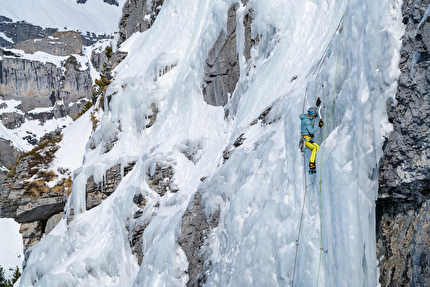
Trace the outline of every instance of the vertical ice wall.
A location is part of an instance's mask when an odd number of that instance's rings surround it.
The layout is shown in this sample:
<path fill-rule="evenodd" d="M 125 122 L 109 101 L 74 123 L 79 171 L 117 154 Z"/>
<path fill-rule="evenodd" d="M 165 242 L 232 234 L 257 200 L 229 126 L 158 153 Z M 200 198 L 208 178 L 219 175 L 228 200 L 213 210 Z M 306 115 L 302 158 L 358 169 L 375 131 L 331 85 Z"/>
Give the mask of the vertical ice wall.
<path fill-rule="evenodd" d="M 207 286 L 290 286 L 294 275 L 295 286 L 347 286 L 377 286 L 377 279 L 374 200 L 377 192 L 377 168 L 384 136 L 390 131 L 385 110 L 385 101 L 395 93 L 401 32 L 400 1 L 351 0 L 347 1 L 282 1 L 248 0 L 245 7 L 239 3 L 238 34 L 243 28 L 240 20 L 249 8 L 253 10 L 252 34 L 259 37 L 247 64 L 241 59 L 241 78 L 227 108 L 231 113 L 227 119 L 223 108 L 205 105 L 201 91 L 203 69 L 208 52 L 226 23 L 228 9 L 238 1 L 183 1 L 166 1 L 152 28 L 142 34 L 137 33 L 121 46 L 129 55 L 116 69 L 117 77 L 106 92 L 113 97 L 92 140 L 97 148 L 87 151 L 84 165 L 77 173 L 79 179 L 73 187 L 75 209 L 84 210 L 84 177 L 94 174 L 96 180 L 101 179 L 107 167 L 133 159 L 139 159 L 134 168 L 124 179 L 113 194 L 98 207 L 77 215 L 68 227 L 64 220 L 32 250 L 22 280 L 22 286 L 61 286 L 65 284 L 76 286 L 186 286 L 189 263 L 178 242 L 182 217 L 196 191 L 201 192 L 207 217 L 219 211 L 219 223 L 205 242 L 204 257 L 208 267 L 205 277 Z M 318 175 L 304 177 L 309 154 L 304 160 L 298 149 L 300 118 L 306 87 L 308 92 L 307 107 L 315 101 L 315 76 L 312 72 L 329 44 L 328 53 L 316 83 L 325 85 L 319 91 L 326 108 L 323 113 L 326 125 L 315 136 L 321 147 L 317 159 Z M 139 267 L 129 248 L 127 223 L 137 209 L 132 200 L 135 194 L 142 194 L 147 201 L 140 220 L 146 227 L 143 237 L 143 262 Z M 160 196 L 147 186 L 147 170 L 158 163 L 173 165 L 178 192 Z M 180 150 L 191 143 L 199 152 L 193 161 L 188 160 Z M 150 128 L 145 128 L 152 103 L 159 109 L 156 121 Z M 117 141 L 111 151 L 104 153 L 104 146 L 116 137 Z M 233 142 L 243 133 L 243 145 L 233 148 Z M 342 34 L 334 33 L 345 12 Z M 224 164 L 222 155 L 225 150 L 233 152 Z M 257 119 L 270 106 L 270 112 L 263 121 Z M 300 225 L 301 229 L 296 262 L 296 242 Z M 158 73 L 167 66 L 173 67 L 168 73 Z M 320 254 L 320 239 L 327 252 Z M 318 192 L 321 178 L 321 198 Z"/>

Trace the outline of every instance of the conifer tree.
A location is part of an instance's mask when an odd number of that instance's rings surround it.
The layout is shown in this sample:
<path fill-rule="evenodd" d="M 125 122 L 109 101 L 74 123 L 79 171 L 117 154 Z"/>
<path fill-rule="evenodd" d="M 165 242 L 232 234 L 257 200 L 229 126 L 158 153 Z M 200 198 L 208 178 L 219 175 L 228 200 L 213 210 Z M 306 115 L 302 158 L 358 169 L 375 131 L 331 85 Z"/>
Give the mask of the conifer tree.
<path fill-rule="evenodd" d="M 18 280 L 21 275 L 21 274 L 17 265 L 16 268 L 12 278 L 12 283 L 11 281 L 12 285 L 11 285 L 12 287 L 14 283 Z"/>
<path fill-rule="evenodd" d="M 0 287 L 5 287 L 6 285 L 4 284 L 7 284 L 6 280 L 4 276 L 4 270 L 2 266 L 0 266 Z"/>

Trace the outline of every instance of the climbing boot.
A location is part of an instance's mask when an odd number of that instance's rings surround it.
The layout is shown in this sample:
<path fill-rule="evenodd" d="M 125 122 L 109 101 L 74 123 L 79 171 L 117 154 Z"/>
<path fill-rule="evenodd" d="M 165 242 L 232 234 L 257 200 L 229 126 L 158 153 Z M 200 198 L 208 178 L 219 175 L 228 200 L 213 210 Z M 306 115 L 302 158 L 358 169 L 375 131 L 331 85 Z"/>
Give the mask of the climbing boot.
<path fill-rule="evenodd" d="M 315 163 L 310 162 L 309 165 L 309 174 L 313 174 L 316 173 L 316 167 Z"/>

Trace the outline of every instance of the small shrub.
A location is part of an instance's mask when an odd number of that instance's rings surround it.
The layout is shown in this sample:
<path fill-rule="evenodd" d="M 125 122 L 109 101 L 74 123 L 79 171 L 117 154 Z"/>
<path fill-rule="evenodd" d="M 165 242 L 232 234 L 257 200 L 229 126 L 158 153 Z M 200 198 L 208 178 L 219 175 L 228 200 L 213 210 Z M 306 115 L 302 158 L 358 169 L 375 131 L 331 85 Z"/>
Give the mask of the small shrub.
<path fill-rule="evenodd" d="M 74 122 L 76 120 L 80 117 L 86 112 L 93 106 L 93 102 L 92 101 L 88 101 L 84 106 L 77 116 L 74 119 L 73 117 Z"/>
<path fill-rule="evenodd" d="M 7 176 L 10 178 L 16 175 L 16 168 L 19 163 L 22 159 L 26 157 L 30 157 L 28 164 L 28 168 L 30 176 L 32 176 L 38 173 L 40 169 L 44 168 L 48 168 L 54 157 L 55 152 L 60 148 L 56 144 L 62 140 L 62 133 L 60 135 L 48 141 L 46 141 L 32 149 L 30 152 L 24 153 L 19 156 L 16 163 L 8 173 Z M 41 171 L 40 177 L 44 177 L 44 171 Z M 48 172 L 48 177 L 50 174 Z"/>
<path fill-rule="evenodd" d="M 103 111 L 104 109 L 104 95 L 102 95 L 99 102 L 99 109 L 100 107 Z"/>
<path fill-rule="evenodd" d="M 4 268 L 0 266 L 0 287 L 13 287 L 14 283 L 18 280 L 21 275 L 21 274 L 19 271 L 19 269 L 17 265 L 14 273 L 13 278 L 10 280 L 5 278 L 4 275 Z"/>
<path fill-rule="evenodd" d="M 63 187 L 64 183 L 63 182 L 59 182 L 61 183 L 56 185 L 52 188 L 51 187 L 51 191 L 57 194 L 61 194 L 64 190 L 64 185 Z"/>
<path fill-rule="evenodd" d="M 10 287 L 11 286 L 13 286 L 15 282 L 18 282 L 16 281 L 20 278 L 21 274 L 19 271 L 19 269 L 17 265 L 14 273 L 13 276 L 11 283 Z"/>
<path fill-rule="evenodd" d="M 71 194 L 72 190 L 73 182 L 70 176 L 66 179 L 63 179 L 65 184 L 66 190 L 67 188 L 67 196 L 69 196 Z"/>
<path fill-rule="evenodd" d="M 100 79 L 96 79 L 95 82 L 95 84 L 99 86 L 99 87 L 103 89 L 103 87 L 107 86 L 112 82 L 106 78 L 103 74 L 100 74 Z"/>
<path fill-rule="evenodd" d="M 91 115 L 91 121 L 93 125 L 93 128 L 94 130 L 97 125 L 99 121 L 96 117 L 95 114 L 95 112 L 92 112 Z"/>
<path fill-rule="evenodd" d="M 109 60 L 112 56 L 112 47 L 110 46 L 106 46 L 105 50 L 105 54 L 108 59 Z"/>
<path fill-rule="evenodd" d="M 58 176 L 55 172 L 51 171 L 43 171 L 39 172 L 38 176 L 48 182 L 52 181 L 53 179 L 58 177 Z"/>

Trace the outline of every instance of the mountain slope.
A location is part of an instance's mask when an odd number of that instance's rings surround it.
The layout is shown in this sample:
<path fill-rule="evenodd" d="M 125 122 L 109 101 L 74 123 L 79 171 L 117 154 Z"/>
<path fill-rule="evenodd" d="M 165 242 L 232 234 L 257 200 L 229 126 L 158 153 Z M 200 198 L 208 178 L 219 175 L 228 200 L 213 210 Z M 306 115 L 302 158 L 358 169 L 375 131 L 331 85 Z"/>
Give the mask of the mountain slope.
<path fill-rule="evenodd" d="M 21 282 L 22 286 L 195 286 L 204 282 L 208 286 L 286 286 L 294 283 L 298 286 L 367 286 L 377 286 L 375 223 L 375 202 L 378 186 L 377 175 L 384 137 L 391 131 L 386 112 L 386 101 L 395 94 L 399 74 L 398 57 L 402 27 L 399 2 L 360 0 L 353 1 L 289 2 L 246 1 L 246 6 L 241 2 L 226 0 L 188 2 L 172 0 L 165 2 L 151 29 L 143 33 L 136 33 L 119 48 L 130 54 L 115 70 L 117 76 L 106 91 L 105 112 L 87 147 L 83 166 L 75 171 L 73 190 L 68 207 L 76 214 L 69 224 L 66 217 L 32 249 Z M 228 10 L 235 5 L 240 77 L 234 93 L 225 107 L 208 106 L 203 99 L 202 84 L 207 56 L 220 33 L 226 30 Z M 321 147 L 317 160 L 317 176 L 304 176 L 309 153 L 304 160 L 297 147 L 300 136 L 298 115 L 302 112 L 304 95 L 307 88 L 306 107 L 315 104 L 315 85 L 324 84 L 318 91 L 326 107 L 323 114 L 326 125 L 315 136 Z M 92 175 L 96 182 L 102 182 L 107 169 L 119 163 L 123 166 L 137 161 L 113 194 L 97 207 L 85 212 L 85 192 L 87 180 Z M 202 240 L 194 246 L 202 262 L 197 265 L 185 246 L 183 229 L 188 219 L 187 210 L 199 210 L 203 227 L 193 230 Z M 244 38 L 243 17 L 252 9 L 254 18 L 250 33 L 255 42 L 249 61 L 244 60 Z M 142 260 L 140 265 L 130 245 L 135 230 L 140 228 Z M 318 77 L 313 72 L 328 45 L 328 52 Z M 345 12 L 342 33 L 334 32 Z M 296 242 L 300 229 L 298 256 L 295 261 Z M 137 205 L 136 197 L 144 197 L 144 203 Z M 327 252 L 320 251 L 320 243 Z"/>
<path fill-rule="evenodd" d="M 84 32 L 88 31 L 94 33 L 107 34 L 111 34 L 117 31 L 118 26 L 118 22 L 122 12 L 121 9 L 126 0 L 119 0 L 117 5 L 111 5 L 101 0 L 90 0 L 80 4 L 78 1 L 68 0 L 48 1 L 50 0 L 36 1 L 24 0 L 19 2 L 11 0 L 5 0 L 1 2 L 0 11 L 0 15 L 9 18 L 14 21 L 24 21 L 45 28 L 56 28 L 60 30 L 78 30 Z"/>

